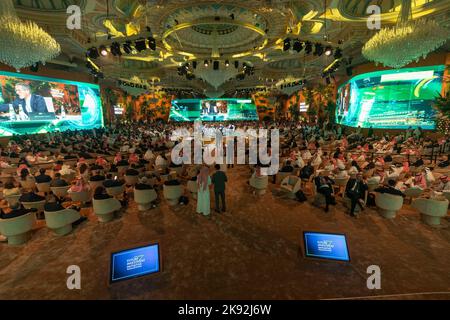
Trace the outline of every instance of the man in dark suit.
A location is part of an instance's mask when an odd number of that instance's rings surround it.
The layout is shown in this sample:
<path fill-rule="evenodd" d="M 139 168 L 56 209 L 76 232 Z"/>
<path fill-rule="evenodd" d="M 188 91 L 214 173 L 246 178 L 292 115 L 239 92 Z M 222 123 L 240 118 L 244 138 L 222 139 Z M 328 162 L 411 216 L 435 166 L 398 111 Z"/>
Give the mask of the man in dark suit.
<path fill-rule="evenodd" d="M 215 211 L 219 213 L 221 212 L 220 208 L 219 207 L 219 197 L 221 198 L 222 206 L 222 211 L 224 212 L 226 211 L 225 196 L 225 186 L 227 181 L 227 177 L 225 173 L 224 172 L 220 170 L 220 165 L 216 163 L 215 167 L 216 171 L 212 176 L 212 183 L 214 184 L 215 202 Z"/>
<path fill-rule="evenodd" d="M 18 97 L 12 103 L 14 110 L 18 115 L 20 111 L 23 111 L 28 118 L 33 114 L 44 113 L 48 113 L 47 107 L 44 99 L 42 96 L 31 93 L 31 89 L 29 85 L 25 83 L 16 83 L 15 90 Z M 9 112 L 9 104 L 0 105 L 0 112 Z"/>
<path fill-rule="evenodd" d="M 379 187 L 374 190 L 376 192 L 382 193 L 386 193 L 399 196 L 405 197 L 405 194 L 401 191 L 395 188 L 396 182 L 395 180 L 391 179 L 389 180 L 388 181 L 388 185 L 386 186 Z"/>
<path fill-rule="evenodd" d="M 363 205 L 366 193 L 368 190 L 368 185 L 364 182 L 362 173 L 356 174 L 352 174 L 352 176 L 347 183 L 345 192 L 347 196 L 351 201 L 351 206 L 350 215 L 355 216 L 354 212 L 357 204 L 360 206 L 362 210 L 364 209 Z"/>

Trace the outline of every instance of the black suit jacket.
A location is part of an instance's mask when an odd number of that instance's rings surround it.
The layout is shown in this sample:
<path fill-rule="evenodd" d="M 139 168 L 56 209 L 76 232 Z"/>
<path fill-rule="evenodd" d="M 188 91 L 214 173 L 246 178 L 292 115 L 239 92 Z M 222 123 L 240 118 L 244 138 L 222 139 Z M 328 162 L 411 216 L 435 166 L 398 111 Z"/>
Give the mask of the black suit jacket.
<path fill-rule="evenodd" d="M 35 113 L 48 113 L 47 107 L 44 99 L 41 95 L 32 94 L 31 97 L 30 104 L 32 111 L 33 115 Z M 26 103 L 25 99 L 16 98 L 12 103 L 14 109 L 17 114 L 19 111 L 19 105 L 21 105 L 23 110 L 25 114 L 30 115 L 26 108 Z M 9 110 L 9 105 L 7 104 L 2 104 L 4 105 L 0 105 L 0 112 L 8 112 Z"/>

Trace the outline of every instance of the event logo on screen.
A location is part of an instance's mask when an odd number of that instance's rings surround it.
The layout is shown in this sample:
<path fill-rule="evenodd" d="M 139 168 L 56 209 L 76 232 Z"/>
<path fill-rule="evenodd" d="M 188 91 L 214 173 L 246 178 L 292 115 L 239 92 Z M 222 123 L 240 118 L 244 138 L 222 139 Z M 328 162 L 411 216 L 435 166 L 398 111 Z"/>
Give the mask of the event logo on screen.
<path fill-rule="evenodd" d="M 349 261 L 350 259 L 348 251 L 347 243 L 345 235 L 335 234 L 322 233 L 310 232 L 305 232 L 304 235 L 305 252 L 307 257 L 319 258 L 344 261 Z"/>
<path fill-rule="evenodd" d="M 130 249 L 118 252 L 112 253 L 111 258 L 111 265 L 110 282 L 115 282 L 152 274 L 160 271 L 160 265 L 159 244 L 151 244 L 151 245 Z"/>

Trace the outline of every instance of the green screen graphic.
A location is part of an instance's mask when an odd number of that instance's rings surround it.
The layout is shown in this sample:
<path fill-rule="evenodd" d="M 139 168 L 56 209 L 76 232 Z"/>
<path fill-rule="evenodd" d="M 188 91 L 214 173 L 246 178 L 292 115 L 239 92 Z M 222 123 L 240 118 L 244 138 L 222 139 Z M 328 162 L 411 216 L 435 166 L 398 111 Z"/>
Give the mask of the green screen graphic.
<path fill-rule="evenodd" d="M 336 116 L 337 122 L 346 126 L 367 128 L 371 126 L 375 128 L 397 129 L 421 127 L 423 129 L 435 129 L 435 121 L 436 113 L 433 107 L 433 101 L 441 92 L 445 65 L 433 66 L 374 72 L 359 75 L 353 78 L 338 89 Z"/>
<path fill-rule="evenodd" d="M 29 134 L 44 133 L 57 131 L 91 129 L 103 126 L 102 104 L 100 96 L 100 89 L 98 85 L 22 74 L 5 72 L 0 72 L 0 136 L 11 136 L 15 134 Z"/>
<path fill-rule="evenodd" d="M 178 122 L 187 121 L 194 121 L 198 120 L 205 121 L 219 121 L 242 120 L 250 120 L 254 121 L 258 120 L 258 116 L 255 105 L 251 99 L 207 99 L 203 100 L 197 99 L 184 99 L 182 100 L 173 100 L 169 120 Z"/>

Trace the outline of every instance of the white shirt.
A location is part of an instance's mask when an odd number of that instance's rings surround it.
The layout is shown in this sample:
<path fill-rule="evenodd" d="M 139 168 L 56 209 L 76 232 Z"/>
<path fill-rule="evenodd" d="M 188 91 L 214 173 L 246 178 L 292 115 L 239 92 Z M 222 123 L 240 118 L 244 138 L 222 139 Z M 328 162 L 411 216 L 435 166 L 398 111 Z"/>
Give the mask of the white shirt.
<path fill-rule="evenodd" d="M 31 94 L 29 97 L 25 99 L 26 106 L 25 107 L 28 113 L 32 112 L 31 103 Z"/>

